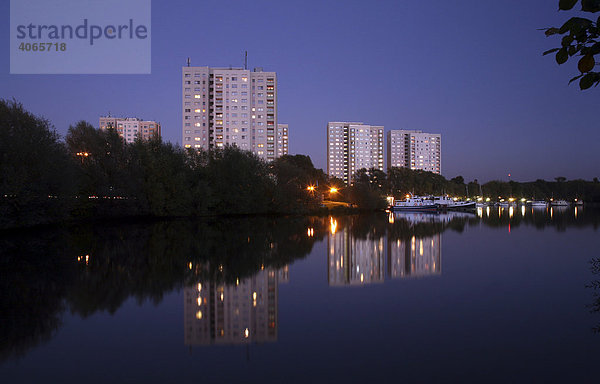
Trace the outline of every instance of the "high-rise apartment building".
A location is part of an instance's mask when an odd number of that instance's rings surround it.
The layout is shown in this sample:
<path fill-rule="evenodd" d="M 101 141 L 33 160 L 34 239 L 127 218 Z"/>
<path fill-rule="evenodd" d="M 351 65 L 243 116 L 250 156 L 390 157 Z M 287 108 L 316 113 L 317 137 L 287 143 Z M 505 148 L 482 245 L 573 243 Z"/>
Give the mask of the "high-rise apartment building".
<path fill-rule="evenodd" d="M 109 117 L 100 117 L 99 124 L 100 129 L 104 130 L 110 128 L 115 129 L 122 138 L 128 143 L 133 143 L 138 136 L 145 141 L 156 135 L 161 136 L 161 125 L 154 121 L 147 121 L 136 118 L 129 118 L 113 117 L 107 116 Z"/>
<path fill-rule="evenodd" d="M 441 174 L 441 134 L 423 133 L 425 132 L 414 130 L 390 130 L 387 134 L 387 168 L 394 167 L 404 167 L 416 170 L 430 171 L 434 173 Z"/>
<path fill-rule="evenodd" d="M 277 157 L 281 157 L 281 156 L 289 154 L 288 147 L 288 124 L 277 124 Z"/>
<path fill-rule="evenodd" d="M 252 71 L 242 68 L 226 68 L 192 67 L 182 67 L 182 143 L 184 147 L 201 149 L 220 148 L 226 145 L 234 145 L 242 149 L 251 151 L 264 160 L 273 161 L 278 155 L 277 130 L 277 77 L 275 72 L 265 72 L 260 68 L 256 68 Z"/>
<path fill-rule="evenodd" d="M 383 126 L 368 125 L 360 122 L 329 122 L 327 125 L 327 171 L 328 175 L 344 180 L 346 184 L 350 183 L 356 171 L 363 168 L 374 168 L 384 171 L 383 149 L 384 138 L 383 134 L 384 130 Z"/>

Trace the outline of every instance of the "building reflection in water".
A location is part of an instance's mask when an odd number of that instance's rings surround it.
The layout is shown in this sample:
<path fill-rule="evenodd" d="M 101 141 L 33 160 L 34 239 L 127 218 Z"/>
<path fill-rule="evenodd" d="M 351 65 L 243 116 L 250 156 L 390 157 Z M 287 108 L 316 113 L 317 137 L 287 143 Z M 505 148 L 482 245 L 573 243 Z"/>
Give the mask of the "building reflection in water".
<path fill-rule="evenodd" d="M 393 278 L 418 277 L 441 274 L 441 235 L 439 233 L 430 237 L 417 238 L 414 236 L 408 241 L 404 240 L 388 241 L 387 260 L 388 277 Z"/>
<path fill-rule="evenodd" d="M 216 283 L 209 280 L 199 281 L 195 285 L 184 289 L 184 333 L 185 345 L 223 345 L 273 342 L 277 340 L 278 292 L 278 284 L 288 282 L 288 266 L 279 270 L 263 269 L 251 277 L 236 280 L 234 284 Z"/>
<path fill-rule="evenodd" d="M 365 239 L 359 239 L 352 236 L 348 227 L 346 227 L 341 230 L 336 232 L 332 231 L 328 236 L 328 281 L 330 286 L 383 282 L 384 278 L 385 265 L 384 260 L 384 245 L 385 241 L 383 237 L 378 239 L 369 238 Z"/>
<path fill-rule="evenodd" d="M 393 278 L 420 277 L 441 274 L 441 234 L 437 233 L 430 236 L 413 236 L 406 239 L 391 239 L 388 234 L 379 237 L 369 236 L 360 238 L 353 235 L 349 226 L 341 228 L 336 223 L 335 228 L 328 235 L 327 249 L 328 265 L 328 282 L 330 286 L 356 285 L 383 282 L 385 278 Z M 452 219 L 451 215 L 409 214 L 395 215 L 391 214 L 388 221 L 392 223 L 399 220 L 403 220 L 411 225 L 448 222 Z"/>

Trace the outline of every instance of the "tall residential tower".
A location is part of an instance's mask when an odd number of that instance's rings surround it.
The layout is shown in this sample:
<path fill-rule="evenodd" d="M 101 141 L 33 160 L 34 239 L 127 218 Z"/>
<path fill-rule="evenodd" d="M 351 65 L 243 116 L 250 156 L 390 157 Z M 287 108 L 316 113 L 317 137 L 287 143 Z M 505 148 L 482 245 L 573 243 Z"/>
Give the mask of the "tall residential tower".
<path fill-rule="evenodd" d="M 383 138 L 384 127 L 364 124 L 359 122 L 329 122 L 327 126 L 327 171 L 328 175 L 341 179 L 347 184 L 351 183 L 354 175 L 359 169 L 366 168 L 374 168 L 384 171 L 383 150 L 384 136 Z"/>
<path fill-rule="evenodd" d="M 277 77 L 275 72 L 265 72 L 260 68 L 256 68 L 252 71 L 242 68 L 226 68 L 192 67 L 182 67 L 182 145 L 187 148 L 209 149 L 222 147 L 226 145 L 234 145 L 242 149 L 251 151 L 264 160 L 271 161 L 278 157 L 277 122 Z"/>
<path fill-rule="evenodd" d="M 404 167 L 416 170 L 430 171 L 434 173 L 441 174 L 441 134 L 425 133 L 421 131 L 411 130 L 390 130 L 387 134 L 387 168 L 394 167 Z"/>

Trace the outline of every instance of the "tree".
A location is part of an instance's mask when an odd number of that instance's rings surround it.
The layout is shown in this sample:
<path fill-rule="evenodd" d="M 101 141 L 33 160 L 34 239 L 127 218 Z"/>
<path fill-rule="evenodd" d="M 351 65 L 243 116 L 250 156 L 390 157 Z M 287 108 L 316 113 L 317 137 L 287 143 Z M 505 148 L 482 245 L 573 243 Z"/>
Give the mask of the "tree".
<path fill-rule="evenodd" d="M 362 168 L 355 173 L 353 180 L 353 185 L 348 188 L 348 198 L 351 203 L 356 205 L 360 208 L 369 210 L 386 208 L 386 201 L 383 195 L 383 186 L 386 182 L 386 176 L 384 172 L 374 168 L 368 169 Z"/>
<path fill-rule="evenodd" d="M 272 210 L 274 182 L 266 163 L 251 152 L 240 149 L 234 146 L 226 146 L 221 149 L 210 150 L 206 171 L 209 185 L 212 195 L 210 199 L 214 205 L 208 208 L 217 213 L 234 213 L 238 214 L 259 213 L 264 213 Z"/>
<path fill-rule="evenodd" d="M 127 147 L 124 141 L 114 129 L 103 130 L 97 129 L 87 122 L 80 121 L 74 126 L 70 126 L 67 134 L 66 141 L 71 156 L 79 165 L 79 173 L 77 178 L 79 182 L 79 193 L 86 197 L 90 195 L 109 196 L 122 196 L 131 194 L 131 184 L 133 180 L 131 176 L 131 171 L 128 167 L 129 163 Z"/>
<path fill-rule="evenodd" d="M 295 212 L 304 211 L 309 208 L 317 208 L 320 202 L 320 195 L 317 186 L 324 187 L 326 184 L 326 177 L 322 170 L 315 168 L 309 156 L 301 155 L 286 155 L 277 159 L 272 163 L 271 168 L 272 173 L 275 177 L 276 183 L 276 188 L 274 196 L 274 201 L 278 210 L 285 212 Z"/>
<path fill-rule="evenodd" d="M 170 143 L 163 143 L 160 136 L 156 136 L 148 140 L 136 139 L 131 148 L 132 177 L 135 177 L 136 193 L 143 209 L 154 216 L 178 216 L 189 215 L 193 200 L 191 193 L 192 187 L 190 182 L 192 170 L 188 166 L 186 154 L 181 148 Z"/>
<path fill-rule="evenodd" d="M 50 222 L 64 217 L 68 215 L 71 198 L 73 194 L 72 175 L 73 165 L 69 158 L 64 144 L 59 140 L 59 136 L 49 122 L 26 111 L 21 104 L 15 101 L 0 100 L 0 226 L 24 226 Z"/>
<path fill-rule="evenodd" d="M 579 56 L 578 68 L 581 73 L 570 80 L 569 83 L 579 79 L 580 89 L 584 90 L 590 88 L 592 85 L 597 86 L 600 82 L 600 72 L 594 71 L 595 62 L 595 55 L 600 54 L 600 17 L 595 21 L 585 18 L 577 17 L 573 17 L 568 20 L 559 28 L 553 27 L 545 29 L 546 36 L 559 35 L 563 36 L 561 42 L 561 47 L 551 49 L 544 52 L 544 55 L 555 53 L 556 62 L 560 65 L 568 61 L 568 59 L 574 56 Z M 594 13 L 600 11 L 600 0 L 559 0 L 559 10 L 571 10 L 579 1 L 581 4 L 581 11 L 585 12 Z"/>

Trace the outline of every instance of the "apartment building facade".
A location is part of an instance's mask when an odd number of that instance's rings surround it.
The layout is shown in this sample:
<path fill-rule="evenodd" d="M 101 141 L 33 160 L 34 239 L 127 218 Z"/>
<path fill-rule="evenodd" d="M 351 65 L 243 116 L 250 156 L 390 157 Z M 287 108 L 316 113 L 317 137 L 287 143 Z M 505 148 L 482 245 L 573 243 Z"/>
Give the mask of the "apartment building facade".
<path fill-rule="evenodd" d="M 147 140 L 156 135 L 161 136 L 161 124 L 154 121 L 149 121 L 136 118 L 114 117 L 106 116 L 108 117 L 100 117 L 99 122 L 99 128 L 103 130 L 111 128 L 115 129 L 122 138 L 128 143 L 133 143 L 138 136 L 143 140 Z"/>
<path fill-rule="evenodd" d="M 404 167 L 416 170 L 420 170 L 429 171 L 437 174 L 441 174 L 441 134 L 426 133 L 418 130 L 390 130 L 387 134 L 387 168 L 394 167 Z"/>
<path fill-rule="evenodd" d="M 188 67 L 182 67 L 182 145 L 187 148 L 205 149 L 220 148 L 226 145 L 234 145 L 244 150 L 251 151 L 266 161 L 273 161 L 279 153 L 277 134 L 278 129 L 277 102 L 277 76 L 275 72 L 266 72 L 259 68 L 252 70 L 241 68 Z"/>
<path fill-rule="evenodd" d="M 365 124 L 361 122 L 329 122 L 327 125 L 327 171 L 328 175 L 342 179 L 346 185 L 351 184 L 353 175 L 360 169 L 364 168 L 368 169 L 373 168 L 384 171 L 384 127 Z"/>
<path fill-rule="evenodd" d="M 281 157 L 281 156 L 289 154 L 288 141 L 288 124 L 277 124 L 277 135 L 276 139 L 277 143 L 277 157 Z"/>

